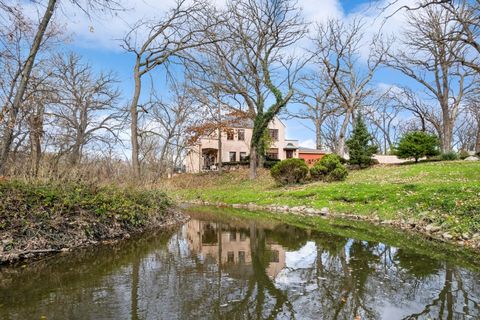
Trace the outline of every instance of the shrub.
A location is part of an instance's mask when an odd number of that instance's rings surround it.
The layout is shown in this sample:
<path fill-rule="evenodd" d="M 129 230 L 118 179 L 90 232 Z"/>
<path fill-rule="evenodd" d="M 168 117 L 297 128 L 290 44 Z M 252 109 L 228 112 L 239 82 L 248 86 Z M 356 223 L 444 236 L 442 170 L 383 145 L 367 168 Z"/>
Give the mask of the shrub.
<path fill-rule="evenodd" d="M 320 161 L 316 162 L 314 166 L 310 170 L 310 174 L 313 180 L 335 181 L 340 181 L 345 179 L 348 174 L 348 172 L 344 165 L 341 162 L 341 157 L 334 154 L 324 155 Z"/>
<path fill-rule="evenodd" d="M 265 159 L 265 161 L 263 163 L 263 167 L 267 169 L 270 169 L 278 163 L 281 161 L 278 159 Z"/>
<path fill-rule="evenodd" d="M 332 171 L 339 165 L 337 164 L 341 164 L 341 157 L 335 154 L 328 154 L 324 156 L 315 164 L 317 164 L 321 165 L 327 168 L 329 173 L 330 172 Z"/>
<path fill-rule="evenodd" d="M 441 154 L 441 160 L 446 161 L 452 161 L 457 160 L 459 159 L 459 155 L 455 152 L 453 151 L 449 151 L 451 152 L 446 152 Z"/>
<path fill-rule="evenodd" d="M 329 172 L 328 168 L 322 165 L 318 162 L 310 169 L 310 174 L 313 180 L 320 180 L 324 178 L 328 173 Z"/>
<path fill-rule="evenodd" d="M 439 142 L 436 136 L 420 131 L 413 131 L 405 134 L 401 139 L 396 150 L 396 154 L 398 157 L 403 159 L 414 158 L 416 163 L 421 157 L 429 157 L 434 156 L 439 154 Z"/>
<path fill-rule="evenodd" d="M 459 154 L 459 158 L 462 160 L 463 160 L 469 157 L 470 155 L 470 153 L 469 152 L 465 150 L 461 150 Z"/>
<path fill-rule="evenodd" d="M 373 154 L 377 152 L 378 149 L 377 146 L 372 143 L 373 139 L 372 135 L 369 133 L 366 125 L 361 114 L 359 113 L 355 122 L 351 137 L 346 142 L 349 152 L 349 164 L 359 166 L 360 168 L 364 168 L 373 165 Z"/>
<path fill-rule="evenodd" d="M 281 185 L 285 185 L 304 182 L 307 176 L 309 170 L 307 164 L 301 159 L 294 158 L 290 159 L 287 159 L 279 162 L 274 165 L 271 170 L 271 174 L 275 181 Z"/>
<path fill-rule="evenodd" d="M 348 173 L 347 169 L 343 166 L 338 166 L 340 167 L 335 168 L 330 174 L 326 176 L 327 181 L 341 181 L 345 180 L 348 175 Z"/>

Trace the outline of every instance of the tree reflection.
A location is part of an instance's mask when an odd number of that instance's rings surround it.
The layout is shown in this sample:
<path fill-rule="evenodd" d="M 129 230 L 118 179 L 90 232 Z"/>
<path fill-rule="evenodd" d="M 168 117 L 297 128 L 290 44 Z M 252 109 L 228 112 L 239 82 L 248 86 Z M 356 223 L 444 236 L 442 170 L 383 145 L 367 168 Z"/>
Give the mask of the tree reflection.
<path fill-rule="evenodd" d="M 255 222 L 240 222 L 192 220 L 167 240 L 140 239 L 118 250 L 104 249 L 86 259 L 66 259 L 40 269 L 33 269 L 31 275 L 25 271 L 0 283 L 0 319 L 23 319 L 42 314 L 54 319 L 124 318 L 137 319 L 190 319 L 194 318 L 233 319 L 455 319 L 480 317 L 480 278 L 478 273 L 409 250 L 399 249 L 375 242 L 355 239 L 281 225 L 260 225 Z"/>

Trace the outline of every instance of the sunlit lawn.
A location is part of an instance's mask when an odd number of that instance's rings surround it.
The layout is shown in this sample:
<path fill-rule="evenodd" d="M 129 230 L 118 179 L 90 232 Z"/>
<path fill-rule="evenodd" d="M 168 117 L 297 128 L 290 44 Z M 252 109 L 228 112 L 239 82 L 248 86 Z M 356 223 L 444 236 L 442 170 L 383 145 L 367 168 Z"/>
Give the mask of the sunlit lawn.
<path fill-rule="evenodd" d="M 434 162 L 406 165 L 377 167 L 359 171 L 352 171 L 345 182 L 327 183 L 319 182 L 287 187 L 277 187 L 267 172 L 263 172 L 257 180 L 253 181 L 248 180 L 246 172 L 235 172 L 222 174 L 186 175 L 178 177 L 168 186 L 171 194 L 181 200 L 201 199 L 212 202 L 235 203 L 255 203 L 261 205 L 275 204 L 279 205 L 298 206 L 303 205 L 316 208 L 328 207 L 332 212 L 366 215 L 376 215 L 383 219 L 409 218 L 430 220 L 458 233 L 467 231 L 480 232 L 480 162 L 457 161 L 455 162 Z"/>

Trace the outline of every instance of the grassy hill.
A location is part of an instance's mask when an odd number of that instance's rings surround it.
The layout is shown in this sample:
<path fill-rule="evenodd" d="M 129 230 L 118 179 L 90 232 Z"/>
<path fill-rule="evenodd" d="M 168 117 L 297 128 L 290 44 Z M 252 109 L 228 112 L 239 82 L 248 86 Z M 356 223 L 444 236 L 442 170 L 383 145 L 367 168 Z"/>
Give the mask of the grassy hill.
<path fill-rule="evenodd" d="M 260 205 L 306 206 L 319 209 L 326 207 L 332 212 L 360 215 L 370 217 L 377 217 L 383 220 L 410 220 L 436 224 L 455 235 L 468 233 L 472 234 L 480 232 L 480 162 L 453 161 L 455 162 L 437 162 L 392 166 L 381 166 L 359 171 L 351 171 L 346 181 L 331 183 L 318 182 L 288 187 L 277 187 L 267 171 L 262 172 L 256 181 L 249 181 L 247 171 L 239 171 L 221 174 L 180 175 L 171 180 L 168 185 L 168 192 L 179 200 L 200 200 L 230 204 L 239 204 L 254 203 Z"/>

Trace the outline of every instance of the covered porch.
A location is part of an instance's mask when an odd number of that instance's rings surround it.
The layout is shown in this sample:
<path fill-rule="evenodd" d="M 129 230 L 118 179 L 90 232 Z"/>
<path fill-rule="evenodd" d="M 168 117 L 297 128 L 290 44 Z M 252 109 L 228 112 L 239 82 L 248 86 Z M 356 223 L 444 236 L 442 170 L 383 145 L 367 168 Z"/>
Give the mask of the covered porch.
<path fill-rule="evenodd" d="M 200 167 L 201 171 L 214 171 L 218 170 L 219 154 L 218 149 L 214 148 L 202 148 L 201 151 L 200 163 Z"/>

